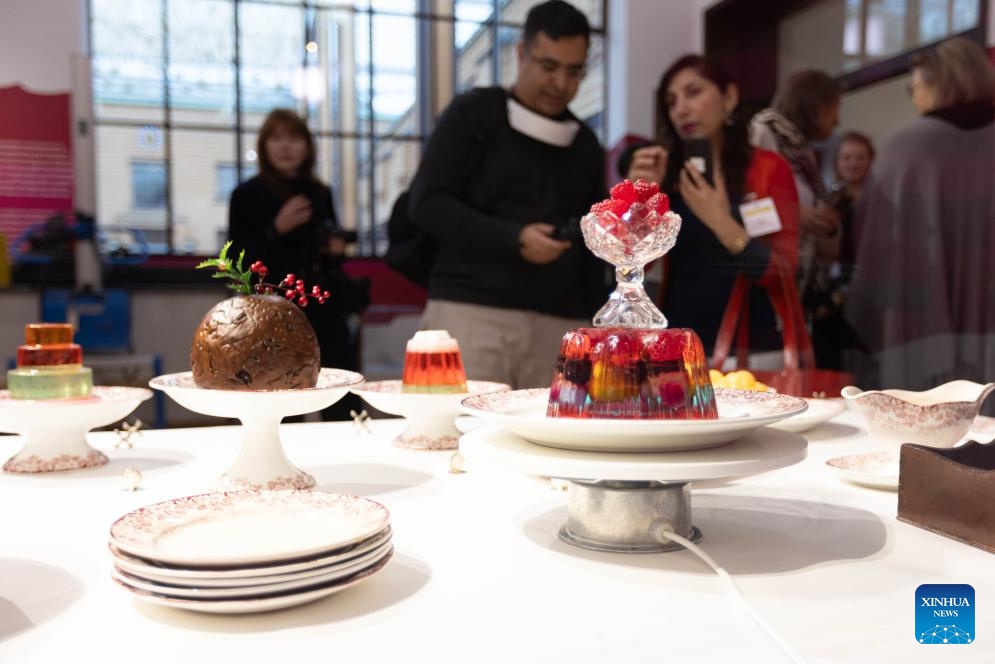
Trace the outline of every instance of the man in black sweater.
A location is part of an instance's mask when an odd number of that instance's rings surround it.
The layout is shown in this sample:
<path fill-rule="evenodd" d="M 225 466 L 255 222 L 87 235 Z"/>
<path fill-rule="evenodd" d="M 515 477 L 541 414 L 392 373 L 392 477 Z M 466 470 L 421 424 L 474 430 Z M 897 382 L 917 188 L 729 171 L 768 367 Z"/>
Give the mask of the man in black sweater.
<path fill-rule="evenodd" d="M 409 210 L 413 223 L 435 238 L 439 248 L 428 283 L 429 299 L 421 324 L 424 329 L 447 329 L 459 341 L 469 379 L 506 381 L 515 388 L 549 386 L 562 336 L 569 328 L 590 325 L 590 319 L 607 297 L 605 265 L 586 250 L 577 223 L 593 203 L 605 197 L 603 152 L 594 133 L 567 109 L 585 74 L 590 31 L 586 17 L 567 2 L 553 0 L 535 6 L 528 14 L 521 43 L 517 46 L 518 74 L 511 91 L 499 87 L 475 89 L 457 97 L 443 113 L 427 145 L 411 189 Z"/>

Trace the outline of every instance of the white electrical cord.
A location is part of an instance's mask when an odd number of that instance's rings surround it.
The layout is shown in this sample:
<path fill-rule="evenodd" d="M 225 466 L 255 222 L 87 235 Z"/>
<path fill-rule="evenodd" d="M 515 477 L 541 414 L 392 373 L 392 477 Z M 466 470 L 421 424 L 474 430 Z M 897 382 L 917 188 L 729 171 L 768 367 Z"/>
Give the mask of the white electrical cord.
<path fill-rule="evenodd" d="M 693 553 L 714 570 L 726 587 L 739 602 L 746 612 L 774 642 L 787 658 L 795 664 L 803 664 L 804 660 L 766 621 L 749 603 L 738 586 L 726 570 L 721 567 L 703 550 L 693 542 L 673 532 L 671 524 L 662 519 L 657 519 L 650 526 L 650 534 L 661 542 L 670 541 L 680 544 Z"/>

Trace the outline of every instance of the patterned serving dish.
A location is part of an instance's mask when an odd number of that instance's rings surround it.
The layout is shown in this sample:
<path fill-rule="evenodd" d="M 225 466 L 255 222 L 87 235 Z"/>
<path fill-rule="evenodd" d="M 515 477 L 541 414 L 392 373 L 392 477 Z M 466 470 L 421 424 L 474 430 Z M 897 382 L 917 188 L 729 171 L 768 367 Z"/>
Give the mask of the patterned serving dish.
<path fill-rule="evenodd" d="M 956 380 L 926 391 L 918 392 L 894 389 L 863 391 L 854 386 L 846 386 L 840 394 L 861 413 L 871 434 L 881 441 L 898 444 L 912 443 L 936 447 L 952 447 L 968 432 L 985 399 L 995 387 L 995 383 L 980 384 L 965 380 Z"/>

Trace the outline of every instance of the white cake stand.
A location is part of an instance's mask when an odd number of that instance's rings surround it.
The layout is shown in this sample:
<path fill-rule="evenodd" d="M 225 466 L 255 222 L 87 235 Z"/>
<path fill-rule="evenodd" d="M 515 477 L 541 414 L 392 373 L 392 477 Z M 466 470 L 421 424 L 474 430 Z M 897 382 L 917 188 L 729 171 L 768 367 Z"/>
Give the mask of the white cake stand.
<path fill-rule="evenodd" d="M 279 424 L 284 417 L 314 412 L 332 405 L 348 392 L 350 388 L 363 382 L 363 376 L 357 373 L 338 369 L 321 368 L 316 387 L 307 389 L 248 391 L 205 389 L 197 387 L 190 372 L 163 375 L 150 380 L 150 386 L 163 391 L 179 404 L 195 412 L 216 417 L 237 418 L 242 422 L 243 442 L 239 453 L 231 468 L 214 484 L 215 491 L 309 489 L 316 484 L 314 477 L 294 466 L 285 455 L 279 435 Z"/>
<path fill-rule="evenodd" d="M 468 463 L 494 463 L 523 473 L 567 479 L 571 485 L 567 521 L 559 531 L 560 539 L 575 546 L 602 551 L 632 553 L 649 553 L 676 550 L 684 547 L 672 542 L 660 542 L 652 532 L 652 524 L 663 518 L 675 533 L 696 542 L 701 539 L 701 532 L 692 524 L 690 481 L 747 476 L 795 464 L 807 456 L 807 441 L 799 435 L 763 427 L 725 446 L 700 450 L 650 453 L 590 452 L 559 449 L 533 443 L 500 426 L 472 430 L 461 438 L 460 451 Z"/>
<path fill-rule="evenodd" d="M 490 393 L 509 390 L 510 386 L 504 383 L 468 380 L 466 392 L 438 394 L 403 392 L 401 380 L 387 380 L 366 383 L 351 390 L 373 407 L 386 413 L 404 416 L 408 425 L 394 440 L 394 445 L 401 448 L 424 450 L 454 450 L 458 448 L 460 433 L 454 423 L 456 417 L 460 415 L 460 403 L 470 395 Z"/>
<path fill-rule="evenodd" d="M 90 446 L 86 439 L 86 433 L 92 429 L 111 424 L 126 417 L 143 401 L 151 397 L 153 393 L 145 388 L 123 387 L 94 387 L 89 397 L 62 399 L 12 399 L 7 390 L 0 390 L 0 431 L 20 434 L 24 442 L 22 449 L 4 464 L 3 469 L 8 472 L 21 473 L 36 473 L 71 470 L 99 466 L 109 463 L 107 456 Z"/>

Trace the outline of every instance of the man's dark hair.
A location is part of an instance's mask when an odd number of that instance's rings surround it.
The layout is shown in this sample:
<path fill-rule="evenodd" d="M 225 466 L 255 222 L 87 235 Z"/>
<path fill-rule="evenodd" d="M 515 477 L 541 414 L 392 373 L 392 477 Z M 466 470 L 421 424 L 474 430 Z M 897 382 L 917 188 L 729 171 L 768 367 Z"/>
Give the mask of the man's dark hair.
<path fill-rule="evenodd" d="M 535 6 L 528 12 L 523 32 L 523 41 L 526 46 L 530 46 L 538 34 L 542 32 L 554 41 L 564 37 L 583 36 L 589 43 L 591 30 L 589 23 L 584 14 L 570 4 L 561 0 L 549 0 Z"/>

